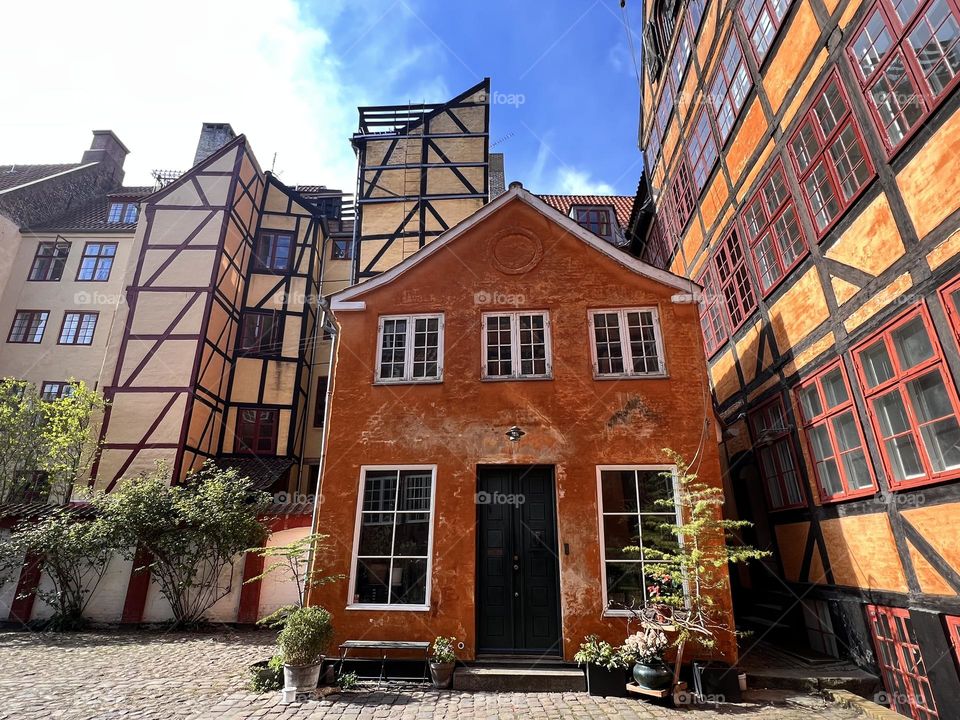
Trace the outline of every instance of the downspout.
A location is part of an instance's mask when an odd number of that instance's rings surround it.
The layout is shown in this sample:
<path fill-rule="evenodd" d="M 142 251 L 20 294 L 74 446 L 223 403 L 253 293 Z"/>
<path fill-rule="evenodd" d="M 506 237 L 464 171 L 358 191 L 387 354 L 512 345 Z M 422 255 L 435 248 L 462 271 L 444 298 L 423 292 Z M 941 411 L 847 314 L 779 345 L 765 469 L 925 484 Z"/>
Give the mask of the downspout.
<path fill-rule="evenodd" d="M 322 496 L 323 477 L 328 446 L 329 432 L 329 424 L 334 378 L 333 368 L 339 342 L 339 326 L 326 298 L 319 296 L 319 304 L 324 314 L 322 329 L 330 333 L 331 338 L 330 353 L 328 361 L 328 380 L 324 408 L 324 420 L 318 469 L 318 476 L 314 496 L 311 526 L 311 533 L 316 532 L 320 505 Z M 315 544 L 311 543 L 309 551 L 307 567 L 308 571 L 307 580 L 304 584 L 304 595 L 301 599 L 301 606 L 308 600 L 308 592 L 309 580 L 314 576 Z"/>

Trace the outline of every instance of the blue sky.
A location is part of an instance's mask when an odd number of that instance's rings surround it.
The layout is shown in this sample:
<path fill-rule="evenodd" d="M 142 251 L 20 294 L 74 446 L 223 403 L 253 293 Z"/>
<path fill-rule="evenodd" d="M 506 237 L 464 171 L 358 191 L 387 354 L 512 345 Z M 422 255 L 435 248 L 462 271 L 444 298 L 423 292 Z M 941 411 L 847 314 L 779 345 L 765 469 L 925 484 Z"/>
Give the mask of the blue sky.
<path fill-rule="evenodd" d="M 149 183 L 152 168 L 188 168 L 202 121 L 228 122 L 249 137 L 261 163 L 289 183 L 320 183 L 352 190 L 356 161 L 348 140 L 357 123 L 356 105 L 444 101 L 489 75 L 494 93 L 491 139 L 506 156 L 507 176 L 538 192 L 635 192 L 642 165 L 636 144 L 639 90 L 618 0 L 486 0 L 470 3 L 441 0 L 171 0 L 152 4 L 107 0 L 12 4 L 8 26 L 20 28 L 0 45 L 0 64 L 19 69 L 0 78 L 0 93 L 15 99 L 0 117 L 0 163 L 75 162 L 89 143 L 91 129 L 113 129 L 132 151 L 126 162 L 127 184 Z M 627 1 L 635 49 L 639 52 L 640 2 Z M 41 32 L 45 38 L 42 53 L 34 40 Z"/>

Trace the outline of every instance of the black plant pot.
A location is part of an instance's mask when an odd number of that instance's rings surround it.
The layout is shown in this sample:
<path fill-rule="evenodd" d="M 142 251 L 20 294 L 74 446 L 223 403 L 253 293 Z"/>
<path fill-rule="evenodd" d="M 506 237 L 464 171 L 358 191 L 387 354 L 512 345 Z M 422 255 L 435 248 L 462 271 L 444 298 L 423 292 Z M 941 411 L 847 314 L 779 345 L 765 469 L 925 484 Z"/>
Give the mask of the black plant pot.
<path fill-rule="evenodd" d="M 608 670 L 597 665 L 586 664 L 586 677 L 588 693 L 592 696 L 621 697 L 627 697 L 628 693 L 626 689 L 627 681 L 627 671 L 623 669 Z"/>

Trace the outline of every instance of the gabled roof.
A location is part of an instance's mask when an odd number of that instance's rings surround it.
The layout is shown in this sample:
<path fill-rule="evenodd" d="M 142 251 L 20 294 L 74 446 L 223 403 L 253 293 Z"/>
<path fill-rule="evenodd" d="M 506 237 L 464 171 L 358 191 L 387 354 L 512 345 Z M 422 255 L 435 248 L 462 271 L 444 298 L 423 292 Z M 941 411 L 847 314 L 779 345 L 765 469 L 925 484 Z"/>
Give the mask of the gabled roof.
<path fill-rule="evenodd" d="M 572 206 L 592 206 L 596 205 L 607 206 L 613 206 L 618 226 L 625 231 L 629 225 L 635 197 L 626 195 L 573 195 L 539 194 L 538 197 L 567 216 Z"/>
<path fill-rule="evenodd" d="M 657 268 L 639 260 L 585 229 L 571 218 L 517 184 L 511 184 L 510 189 L 389 270 L 369 280 L 331 295 L 331 306 L 332 310 L 361 310 L 365 308 L 361 296 L 391 282 L 398 277 L 443 248 L 511 201 L 519 200 L 581 240 L 587 245 L 637 274 L 684 293 L 692 293 L 700 287 L 691 280 Z"/>
<path fill-rule="evenodd" d="M 72 163 L 70 164 L 47 164 L 25 165 L 0 165 L 0 193 L 8 192 L 17 188 L 85 167 L 95 163 Z"/>

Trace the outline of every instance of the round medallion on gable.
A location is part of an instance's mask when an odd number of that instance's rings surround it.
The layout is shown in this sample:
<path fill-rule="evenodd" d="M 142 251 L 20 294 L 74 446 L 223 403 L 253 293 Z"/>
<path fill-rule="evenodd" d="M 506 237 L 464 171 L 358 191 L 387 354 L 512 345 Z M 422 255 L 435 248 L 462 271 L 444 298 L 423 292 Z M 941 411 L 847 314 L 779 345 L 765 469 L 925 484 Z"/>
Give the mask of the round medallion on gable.
<path fill-rule="evenodd" d="M 511 275 L 521 274 L 530 271 L 539 263 L 543 255 L 543 246 L 538 237 L 532 232 L 523 228 L 507 228 L 494 235 L 490 241 L 490 256 L 493 264 L 500 272 Z"/>

